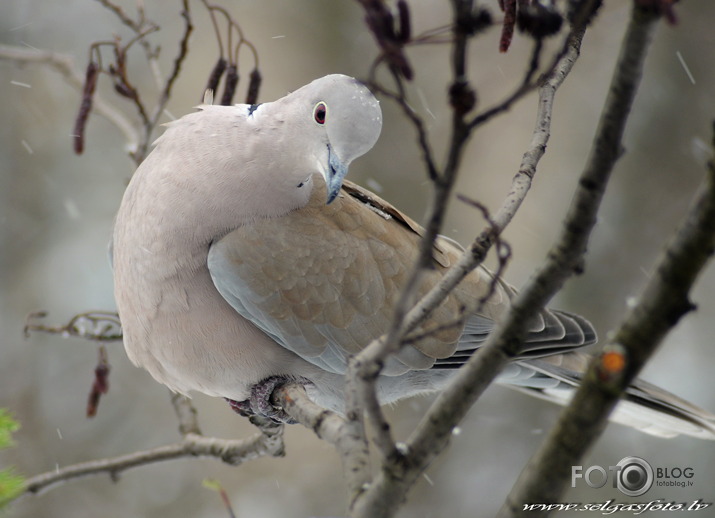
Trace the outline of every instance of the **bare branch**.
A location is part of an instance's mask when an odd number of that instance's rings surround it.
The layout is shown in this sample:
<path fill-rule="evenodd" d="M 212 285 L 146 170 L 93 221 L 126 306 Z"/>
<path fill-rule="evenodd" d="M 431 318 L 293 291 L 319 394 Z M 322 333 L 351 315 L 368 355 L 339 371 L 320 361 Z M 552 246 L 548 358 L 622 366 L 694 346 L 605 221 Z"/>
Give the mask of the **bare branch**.
<path fill-rule="evenodd" d="M 320 438 L 333 445 L 340 456 L 348 488 L 349 502 L 354 501 L 362 492 L 370 477 L 369 450 L 364 436 L 359 429 L 356 434 L 349 415 L 347 420 L 335 413 L 318 406 L 309 399 L 303 385 L 290 383 L 277 388 L 271 396 L 282 409 L 302 425 L 310 429 Z"/>
<path fill-rule="evenodd" d="M 578 12 L 574 14 L 574 20 L 570 30 L 563 42 L 561 51 L 556 54 L 544 73 L 541 80 L 534 82 L 534 77 L 539 68 L 540 59 L 543 48 L 542 39 L 536 38 L 527 70 L 520 85 L 508 96 L 496 105 L 483 111 L 472 119 L 469 126 L 476 127 L 482 125 L 495 116 L 508 110 L 519 100 L 534 89 L 538 85 L 544 84 L 544 78 L 551 77 L 553 81 L 556 76 L 555 71 L 564 64 L 563 58 L 569 54 L 573 53 L 574 49 L 578 52 L 583 35 L 588 24 L 600 6 L 601 0 L 586 0 L 580 5 Z M 574 40 L 578 40 L 578 44 L 574 44 Z"/>
<path fill-rule="evenodd" d="M 387 443 L 386 421 L 377 403 L 374 380 L 379 373 L 386 358 L 400 348 L 404 334 L 402 323 L 414 300 L 423 272 L 431 265 L 433 243 L 441 228 L 448 200 L 452 190 L 465 145 L 472 131 L 465 121 L 466 114 L 472 109 L 476 96 L 468 82 L 466 74 L 467 48 L 470 34 L 465 28 L 468 24 L 463 22 L 464 17 L 471 17 L 473 0 L 453 0 L 454 21 L 453 25 L 454 37 L 452 48 L 452 63 L 453 73 L 450 89 L 450 102 L 453 108 L 451 131 L 446 162 L 441 172 L 435 168 L 421 119 L 415 115 L 411 117 L 418 131 L 420 145 L 428 167 L 428 173 L 434 184 L 433 199 L 423 238 L 420 245 L 419 256 L 394 308 L 391 324 L 385 336 L 372 342 L 350 362 L 347 376 L 347 411 L 357 414 L 361 408 L 367 411 L 367 415 L 377 432 L 381 451 L 388 456 L 393 454 Z M 403 100 L 400 105 L 408 107 L 401 89 L 399 98 Z M 401 88 L 401 81 L 395 72 L 396 83 Z M 359 396 L 356 400 L 352 400 L 353 395 Z"/>
<path fill-rule="evenodd" d="M 405 294 L 395 314 L 394 325 L 389 334 L 365 349 L 355 360 L 348 375 L 348 391 L 350 391 L 356 375 L 360 379 L 355 390 L 361 395 L 359 399 L 376 429 L 386 430 L 386 423 L 379 409 L 374 409 L 375 396 L 370 379 L 376 363 L 380 365 L 385 356 L 401 344 L 403 337 L 417 326 L 450 292 L 464 277 L 483 261 L 489 248 L 514 215 L 528 191 L 538 162 L 544 152 L 549 133 L 554 94 L 572 67 L 578 55 L 584 27 L 577 27 L 567 37 L 564 44 L 565 51 L 556 58 L 540 89 L 539 113 L 532 143 L 524 158 L 522 167 L 514 179 L 513 187 L 497 215 L 497 222 L 491 222 L 457 264 L 438 285 L 413 308 L 407 312 L 409 293 Z M 431 245 L 441 225 L 441 218 L 458 169 L 462 150 L 473 128 L 505 110 L 533 88 L 532 81 L 537 69 L 541 46 L 536 45 L 527 71 L 520 87 L 497 109 L 488 110 L 470 121 L 465 121 L 465 115 L 471 109 L 469 87 L 466 83 L 466 34 L 456 34 L 453 49 L 453 66 L 454 76 L 450 94 L 454 114 L 448 157 L 442 174 L 436 172 L 435 193 L 428 234 L 422 243 L 427 247 L 422 251 L 431 258 Z M 384 433 L 377 437 L 378 448 L 393 461 L 385 463 L 371 486 L 353 508 L 354 516 L 388 516 L 417 477 L 444 445 L 437 446 L 432 455 L 414 454 L 409 443 L 406 452 L 393 453 L 389 435 Z M 459 18 L 471 12 L 471 3 L 457 0 L 454 6 L 456 20 L 454 27 L 460 27 Z M 397 97 L 405 111 L 409 106 L 401 95 Z M 443 429 L 445 442 L 454 424 Z M 420 142 L 427 137 L 417 124 Z M 416 286 L 419 280 L 419 268 L 412 279 Z M 430 149 L 422 146 L 423 156 Z"/>
<path fill-rule="evenodd" d="M 361 382 L 354 384 L 353 388 L 356 392 L 357 402 L 363 406 L 373 431 L 373 441 L 381 458 L 382 463 L 388 462 L 394 457 L 398 455 L 396 445 L 390 429 L 390 425 L 384 415 L 381 409 L 381 405 L 374 387 L 377 378 L 380 374 L 380 370 L 377 363 L 371 363 L 366 367 L 373 368 L 369 371 L 357 361 L 354 365 L 355 372 L 359 372 L 362 377 Z"/>
<path fill-rule="evenodd" d="M 185 436 L 190 434 L 201 435 L 201 431 L 199 425 L 197 412 L 188 397 L 177 393 L 170 392 L 171 402 L 179 422 L 179 431 L 182 436 Z"/>
<path fill-rule="evenodd" d="M 148 152 L 151 141 L 151 136 L 158 123 L 159 119 L 163 113 L 170 98 L 173 86 L 181 70 L 182 65 L 188 53 L 188 42 L 193 29 L 193 25 L 191 20 L 188 0 L 182 0 L 182 10 L 181 15 L 184 20 L 184 32 L 182 38 L 179 43 L 179 50 L 176 57 L 175 57 L 172 70 L 165 82 L 158 100 L 144 128 L 144 136 L 139 147 L 133 155 L 134 160 L 138 164 L 142 162 Z"/>
<path fill-rule="evenodd" d="M 373 34 L 382 52 L 380 60 L 384 59 L 395 76 L 400 75 L 410 81 L 413 76 L 413 70 L 404 52 L 404 46 L 409 39 L 409 10 L 407 4 L 403 2 L 398 11 L 400 28 L 396 30 L 392 13 L 384 2 L 373 0 L 358 0 L 366 12 L 365 19 L 366 24 Z"/>
<path fill-rule="evenodd" d="M 105 117 L 122 131 L 127 140 L 131 156 L 136 164 L 140 163 L 147 154 L 154 130 L 169 101 L 172 89 L 188 52 L 188 41 L 193 28 L 190 16 L 188 0 L 183 0 L 182 16 L 185 21 L 185 28 L 173 66 L 168 78 L 164 81 L 158 68 L 158 50 L 153 49 L 146 38 L 147 34 L 158 30 L 158 26 L 144 17 L 143 9 L 139 8 L 137 20 L 133 20 L 118 6 L 109 0 L 97 0 L 105 7 L 113 12 L 123 24 L 130 28 L 136 35 L 128 44 L 121 48 L 116 40 L 113 45 L 117 59 L 117 67 L 114 71 L 115 87 L 120 94 L 131 99 L 137 108 L 142 120 L 142 133 L 121 113 L 97 94 L 93 96 L 92 109 Z M 125 50 L 135 42 L 139 42 L 142 46 L 155 81 L 162 90 L 150 116 L 139 98 L 137 90 L 129 83 L 124 70 Z M 82 91 L 86 80 L 76 69 L 72 57 L 52 52 L 4 45 L 0 45 L 0 59 L 6 59 L 21 63 L 36 63 L 49 65 L 56 70 L 75 88 Z M 85 110 L 83 117 L 78 118 L 78 128 L 88 114 Z M 75 140 L 76 146 L 81 146 L 81 138 Z"/>
<path fill-rule="evenodd" d="M 146 19 L 144 11 L 141 3 L 137 3 L 137 14 L 138 18 L 136 21 L 129 17 L 121 7 L 108 0 L 96 0 L 106 8 L 113 12 L 123 24 L 132 30 L 137 36 L 158 30 L 158 25 Z M 146 38 L 140 37 L 139 41 L 143 48 L 156 85 L 160 89 L 163 81 L 162 75 L 159 69 L 158 61 L 159 49 L 153 49 Z"/>
<path fill-rule="evenodd" d="M 115 480 L 122 472 L 128 469 L 158 462 L 186 457 L 212 457 L 234 466 L 264 456 L 282 456 L 284 452 L 282 436 L 283 427 L 277 424 L 271 431 L 265 430 L 247 439 L 239 440 L 228 440 L 206 437 L 192 433 L 185 435 L 182 440 L 176 443 L 106 459 L 100 459 L 71 465 L 28 478 L 26 482 L 24 495 L 41 493 L 57 487 L 75 479 L 105 473 Z"/>
<path fill-rule="evenodd" d="M 477 237 L 455 266 L 409 311 L 404 320 L 405 329 L 409 331 L 416 328 L 473 269 L 483 262 L 495 239 L 510 223 L 529 191 L 539 162 L 545 152 L 550 133 L 554 99 L 556 92 L 571 71 L 579 55 L 581 44 L 585 28 L 581 28 L 579 32 L 572 33 L 568 39 L 569 43 L 567 50 L 553 68 L 550 74 L 545 77 L 539 89 L 538 107 L 535 127 L 530 145 L 524 154 L 519 170 L 513 179 L 511 187 L 498 211 L 494 215 L 491 222 Z"/>
<path fill-rule="evenodd" d="M 172 71 L 166 81 L 152 118 L 153 123 L 156 124 L 160 115 L 163 111 L 170 97 L 173 86 L 176 79 L 181 71 L 181 67 L 188 53 L 188 42 L 193 29 L 193 25 L 191 20 L 188 0 L 182 0 L 182 4 L 183 8 L 181 14 L 185 24 L 184 32 L 182 38 L 179 43 L 179 50 L 177 55 L 174 60 Z"/>
<path fill-rule="evenodd" d="M 144 22 L 143 11 L 140 14 L 140 20 L 135 21 L 127 15 L 121 7 L 108 0 L 97 0 L 100 4 L 114 13 L 121 22 L 133 31 L 138 33 L 142 31 Z"/>
<path fill-rule="evenodd" d="M 27 316 L 24 331 L 26 337 L 32 332 L 41 332 L 51 334 L 59 334 L 65 337 L 76 337 L 93 341 L 106 342 L 122 340 L 121 325 L 117 312 L 95 311 L 83 312 L 72 317 L 67 324 L 56 326 L 48 326 L 35 321 L 48 315 L 45 311 L 32 312 Z"/>
<path fill-rule="evenodd" d="M 499 516 L 505 517 L 524 516 L 521 506 L 524 502 L 557 501 L 564 491 L 572 465 L 576 464 L 605 428 L 608 416 L 664 337 L 693 306 L 689 299 L 689 293 L 699 273 L 712 256 L 715 245 L 715 164 L 710 161 L 708 173 L 698 191 L 685 220 L 677 230 L 671 242 L 661 255 L 655 273 L 650 279 L 643 292 L 613 335 L 610 346 L 620 348 L 625 361 L 621 375 L 608 377 L 600 375 L 603 370 L 600 356 L 593 359 L 570 405 L 561 414 L 558 421 L 528 464 L 512 490 Z M 629 27 L 630 39 L 623 48 L 623 54 L 634 52 L 647 42 L 657 17 L 642 8 L 636 8 Z"/>
<path fill-rule="evenodd" d="M 589 162 L 584 172 L 573 204 L 567 216 L 562 235 L 553 247 L 546 262 L 535 277 L 515 299 L 506 319 L 491 333 L 483 346 L 458 373 L 451 384 L 441 393 L 407 443 L 407 453 L 401 461 L 383 470 L 361 500 L 360 516 L 388 516 L 391 508 L 390 501 L 399 500 L 396 495 L 404 494 L 424 468 L 446 446 L 453 428 L 507 362 L 518 354 L 526 331 L 526 326 L 534 312 L 539 311 L 579 265 L 607 182 L 620 151 L 622 133 L 639 80 L 647 41 L 641 41 L 642 46 L 622 55 L 623 62 L 619 63 Z M 505 208 L 504 221 L 508 221 L 509 208 Z"/>
<path fill-rule="evenodd" d="M 527 465 L 509 495 L 498 516 L 505 518 L 524 516 L 546 516 L 546 512 L 523 511 L 522 504 L 529 502 L 558 502 L 566 488 L 571 474 L 571 466 L 575 465 L 605 429 L 609 415 L 625 391 L 657 348 L 661 341 L 686 313 L 695 308 L 687 297 L 698 275 L 712 255 L 715 244 L 715 167 L 711 164 L 709 173 L 699 190 L 686 219 L 677 231 L 673 240 L 661 256 L 657 268 L 635 306 L 631 309 L 613 336 L 609 348 L 617 347 L 625 360 L 622 371 L 617 375 L 603 376 L 602 356 L 594 357 L 571 403 L 561 414 L 558 421 Z"/>
<path fill-rule="evenodd" d="M 466 81 L 466 52 L 469 32 L 464 28 L 469 25 L 465 20 L 471 19 L 472 2 L 463 0 L 455 0 L 454 5 L 453 80 L 450 89 L 450 101 L 454 111 L 447 161 L 441 173 L 434 165 L 428 139 L 421 120 L 408 104 L 401 89 L 399 94 L 391 93 L 391 97 L 397 101 L 416 127 L 420 146 L 428 168 L 429 177 L 434 180 L 435 192 L 421 249 L 419 263 L 407 285 L 413 287 L 419 284 L 420 270 L 431 262 L 432 244 L 440 230 L 446 207 L 459 168 L 462 152 L 473 130 L 497 115 L 504 112 L 536 86 L 532 81 L 537 71 L 542 47 L 538 39 L 535 44 L 529 66 L 519 87 L 504 101 L 467 121 L 465 117 L 473 105 L 471 88 Z M 497 226 L 487 228 L 475 242 L 471 251 L 472 259 L 465 254 L 458 267 L 448 274 L 449 281 L 439 284 L 423 299 L 432 301 L 409 311 L 413 317 L 407 316 L 414 289 L 406 289 L 397 305 L 392 326 L 386 337 L 380 341 L 379 352 L 375 351 L 375 359 L 382 360 L 400 346 L 398 338 L 413 329 L 419 322 L 414 320 L 418 315 L 421 322 L 463 278 L 483 260 L 495 234 L 501 232 L 511 219 L 527 193 L 538 161 L 544 152 L 550 126 L 550 115 L 555 91 L 568 73 L 577 57 L 585 28 L 583 24 L 571 30 L 564 42 L 564 49 L 553 62 L 540 90 L 539 114 L 537 118 L 537 128 L 529 153 L 529 159 L 524 158 L 525 166 L 514 179 L 513 188 L 496 218 Z"/>
<path fill-rule="evenodd" d="M 83 74 L 78 71 L 73 57 L 60 53 L 16 46 L 0 44 L 0 60 L 6 60 L 21 63 L 46 65 L 58 72 L 72 87 L 81 92 L 83 88 L 85 78 Z M 95 94 L 93 99 L 93 110 L 108 120 L 121 131 L 127 141 L 129 149 L 136 149 L 139 141 L 139 133 L 132 123 L 118 110 L 112 104 L 108 102 L 99 94 Z"/>
<path fill-rule="evenodd" d="M 589 160 L 583 173 L 572 205 L 567 215 L 562 233 L 548 255 L 546 262 L 516 298 L 506 318 L 491 334 L 475 356 L 462 368 L 452 384 L 441 394 L 409 441 L 414 457 L 425 456 L 428 461 L 435 455 L 435 450 L 446 444 L 453 427 L 506 363 L 518 354 L 526 331 L 525 327 L 534 312 L 542 308 L 570 275 L 578 268 L 591 232 L 607 181 L 620 154 L 622 134 L 639 81 L 649 39 L 655 19 L 636 12 L 625 38 L 623 50 L 619 59 Z"/>

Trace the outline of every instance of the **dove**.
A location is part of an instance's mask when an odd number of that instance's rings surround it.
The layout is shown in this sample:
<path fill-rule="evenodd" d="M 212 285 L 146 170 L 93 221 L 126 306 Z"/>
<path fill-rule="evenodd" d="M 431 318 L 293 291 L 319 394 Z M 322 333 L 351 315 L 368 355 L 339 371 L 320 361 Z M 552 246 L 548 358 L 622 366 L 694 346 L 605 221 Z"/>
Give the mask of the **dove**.
<path fill-rule="evenodd" d="M 303 383 L 310 398 L 326 408 L 342 412 L 344 377 L 349 358 L 388 330 L 394 307 L 417 256 L 424 229 L 385 200 L 345 178 L 351 162 L 371 150 L 380 135 L 383 120 L 379 103 L 365 85 L 348 76 L 335 74 L 320 78 L 271 103 L 225 106 L 201 105 L 198 110 L 170 123 L 127 186 L 115 221 L 111 251 L 115 296 L 128 358 L 173 391 L 188 395 L 194 391 L 225 399 L 242 415 L 260 414 L 285 423 L 291 419 L 269 400 L 273 389 L 287 382 Z M 415 331 L 415 339 L 387 360 L 375 385 L 382 404 L 442 389 L 507 313 L 516 290 L 481 266 L 472 272 Z M 532 320 L 521 354 L 499 375 L 497 382 L 563 405 L 578 384 L 589 355 L 577 349 L 597 342 L 594 328 L 583 316 L 546 308 Z M 681 433 L 714 439 L 714 416 L 641 380 L 632 386 L 612 419 L 667 438 Z M 424 295 L 461 256 L 463 249 L 454 241 L 440 235 L 433 244 L 431 268 L 423 275 L 416 295 Z"/>

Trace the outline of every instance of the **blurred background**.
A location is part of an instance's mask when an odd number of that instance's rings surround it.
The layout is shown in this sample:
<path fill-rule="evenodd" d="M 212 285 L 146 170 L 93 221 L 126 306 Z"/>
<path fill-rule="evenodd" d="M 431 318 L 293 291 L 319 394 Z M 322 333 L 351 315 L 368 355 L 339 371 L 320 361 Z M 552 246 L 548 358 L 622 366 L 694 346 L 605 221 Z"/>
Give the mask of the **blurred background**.
<path fill-rule="evenodd" d="M 0 62 L 0 407 L 9 407 L 22 424 L 15 449 L 0 452 L 0 467 L 12 465 L 28 476 L 81 461 L 130 452 L 176 441 L 177 425 L 166 389 L 129 363 L 120 344 L 109 344 L 111 389 L 92 421 L 83 416 L 97 355 L 95 343 L 38 334 L 23 339 L 24 316 L 38 309 L 49 311 L 48 323 L 63 323 L 74 314 L 92 309 L 115 309 L 106 250 L 113 217 L 133 168 L 121 133 L 102 117 L 90 115 L 85 154 L 74 155 L 70 140 L 80 94 L 51 69 Z M 677 4 L 678 25 L 660 24 L 625 139 L 626 153 L 617 165 L 590 246 L 584 275 L 571 280 L 551 305 L 587 315 L 603 337 L 621 321 L 629 299 L 639 293 L 668 237 L 686 210 L 710 156 L 711 122 L 715 116 L 715 4 L 707 0 L 691 0 Z M 227 517 L 218 495 L 201 486 L 204 478 L 218 479 L 228 492 L 238 517 L 323 517 L 344 515 L 344 489 L 338 457 L 331 447 L 297 425 L 286 430 L 287 457 L 280 459 L 264 458 L 233 469 L 213 460 L 186 459 L 129 470 L 114 484 L 105 476 L 76 481 L 40 496 L 20 500 L 9 513 L 12 517 Z M 608 2 L 584 40 L 581 58 L 557 96 L 551 139 L 532 190 L 505 237 L 514 251 L 505 277 L 518 288 L 540 263 L 557 233 L 590 145 L 632 2 Z M 495 385 L 472 409 L 450 446 L 412 491 L 401 517 L 492 516 L 558 414 L 558 408 Z M 271 101 L 321 75 L 338 72 L 365 78 L 377 50 L 357 2 L 328 0 L 225 2 L 258 50 L 264 81 L 259 100 Z M 632 454 L 659 466 L 693 467 L 693 488 L 655 488 L 639 499 L 629 499 L 613 489 L 592 489 L 580 483 L 563 501 L 575 502 L 715 500 L 715 449 L 713 443 L 684 437 L 664 441 L 612 424 L 582 463 L 607 467 Z M 75 56 L 77 67 L 83 71 L 91 42 L 131 36 L 111 12 L 92 0 L 1 2 L 0 43 L 55 51 Z M 715 389 L 711 362 L 715 332 L 715 269 L 710 265 L 691 296 L 699 309 L 685 317 L 646 369 L 643 377 L 715 412 Z M 537 103 L 534 94 L 474 135 L 456 190 L 497 209 L 530 141 Z M 351 179 L 375 190 L 419 221 L 424 216 L 429 187 L 411 127 L 395 106 L 384 100 L 385 126 L 376 148 L 351 167 Z M 437 156 L 442 158 L 450 116 L 445 104 L 448 46 L 429 45 L 407 50 L 417 73 L 409 94 L 416 109 L 425 117 Z M 504 97 L 521 78 L 531 42 L 517 36 L 508 54 L 498 54 L 499 28 L 493 28 L 472 43 L 469 62 L 482 109 Z M 195 27 L 188 56 L 164 120 L 190 112 L 199 99 L 218 52 L 209 18 L 199 2 L 191 2 Z M 183 27 L 179 1 L 147 4 L 147 16 L 162 26 L 151 42 L 161 45 L 160 69 L 169 72 Z M 254 433 L 247 421 L 231 413 L 224 402 L 198 395 L 194 398 L 205 434 L 237 439 Z M 454 201 L 444 232 L 466 245 L 484 224 L 474 209 Z M 414 34 L 449 23 L 449 3 L 411 0 Z M 432 400 L 424 396 L 387 409 L 398 437 L 406 437 Z M 129 61 L 129 73 L 146 98 L 156 94 L 145 62 L 136 48 Z M 130 118 L 136 118 L 132 104 L 114 95 L 106 77 L 101 77 L 99 91 Z M 252 57 L 242 54 L 243 80 L 236 100 L 243 99 Z M 496 1 L 483 1 L 500 20 Z M 135 2 L 120 2 L 133 17 Z"/>

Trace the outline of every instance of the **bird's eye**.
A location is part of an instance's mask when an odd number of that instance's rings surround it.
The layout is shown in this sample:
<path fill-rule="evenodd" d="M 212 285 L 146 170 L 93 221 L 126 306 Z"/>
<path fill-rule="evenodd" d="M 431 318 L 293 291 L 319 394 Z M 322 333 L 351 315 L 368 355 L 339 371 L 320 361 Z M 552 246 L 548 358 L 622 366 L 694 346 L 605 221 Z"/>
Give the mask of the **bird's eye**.
<path fill-rule="evenodd" d="M 327 114 L 327 105 L 321 101 L 316 104 L 314 108 L 314 119 L 318 124 L 322 125 L 325 123 Z"/>

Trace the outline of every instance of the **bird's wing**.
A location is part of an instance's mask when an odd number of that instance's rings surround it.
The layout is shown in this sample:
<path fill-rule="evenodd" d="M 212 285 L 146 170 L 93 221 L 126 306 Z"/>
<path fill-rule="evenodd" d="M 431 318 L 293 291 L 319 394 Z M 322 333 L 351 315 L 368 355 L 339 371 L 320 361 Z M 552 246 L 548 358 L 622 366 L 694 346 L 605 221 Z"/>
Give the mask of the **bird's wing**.
<path fill-rule="evenodd" d="M 348 182 L 341 196 L 329 205 L 325 204 L 325 191 L 322 181 L 317 180 L 315 191 L 308 205 L 279 218 L 261 219 L 232 231 L 211 246 L 208 264 L 214 283 L 221 294 L 236 310 L 280 344 L 329 372 L 344 373 L 349 355 L 359 351 L 388 330 L 395 305 L 418 255 L 422 227 L 373 193 Z M 415 340 L 388 362 L 382 374 L 398 375 L 412 369 L 427 369 L 449 361 L 449 367 L 462 363 L 474 351 L 508 307 L 513 289 L 480 267 L 470 274 L 414 334 Z M 535 347 L 551 354 L 584 342 L 584 332 L 574 332 L 578 337 L 571 336 L 572 319 L 563 320 L 548 310 L 534 320 L 529 341 L 541 342 Z M 449 240 L 441 238 L 434 244 L 433 268 L 425 274 L 417 291 L 422 296 L 459 257 L 461 250 Z M 488 300 L 480 301 L 491 290 Z"/>

